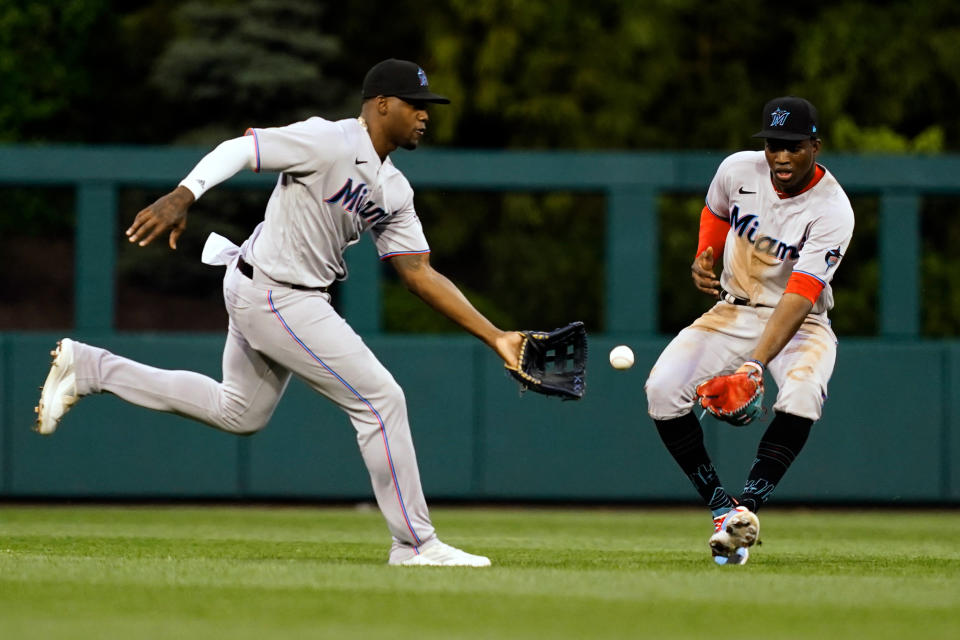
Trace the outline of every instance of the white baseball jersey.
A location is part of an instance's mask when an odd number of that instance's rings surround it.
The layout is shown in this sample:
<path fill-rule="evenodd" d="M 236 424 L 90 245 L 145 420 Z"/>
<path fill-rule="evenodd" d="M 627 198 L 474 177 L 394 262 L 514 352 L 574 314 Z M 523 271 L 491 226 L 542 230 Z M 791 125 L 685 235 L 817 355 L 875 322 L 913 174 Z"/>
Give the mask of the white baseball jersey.
<path fill-rule="evenodd" d="M 730 155 L 721 164 L 709 187 L 706 203 L 711 213 L 731 223 L 725 244 L 720 285 L 732 295 L 750 300 L 751 304 L 773 307 L 777 305 L 793 272 L 804 273 L 820 281 L 825 286 L 810 313 L 821 314 L 833 307 L 833 294 L 829 283 L 851 240 L 854 224 L 854 214 L 848 198 L 839 184 L 829 171 L 812 187 L 797 195 L 781 199 L 771 183 L 770 170 L 763 151 L 745 151 Z"/>
<path fill-rule="evenodd" d="M 243 246 L 244 258 L 276 282 L 320 288 L 347 277 L 347 269 L 343 259 L 344 250 L 359 240 L 361 232 L 371 230 L 379 255 L 383 258 L 400 254 L 429 253 L 429 248 L 413 205 L 413 191 L 409 183 L 388 157 L 382 164 L 368 134 L 356 118 L 332 121 L 314 117 L 283 127 L 248 130 L 256 142 L 257 170 L 281 172 L 267 206 L 264 220 Z"/>

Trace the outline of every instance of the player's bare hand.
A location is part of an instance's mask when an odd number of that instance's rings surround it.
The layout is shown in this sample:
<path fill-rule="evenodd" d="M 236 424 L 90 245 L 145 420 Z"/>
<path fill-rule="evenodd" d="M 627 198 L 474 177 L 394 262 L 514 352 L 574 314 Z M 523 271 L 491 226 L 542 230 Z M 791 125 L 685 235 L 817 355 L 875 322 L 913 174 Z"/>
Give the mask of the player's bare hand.
<path fill-rule="evenodd" d="M 501 334 L 495 341 L 493 346 L 495 350 L 504 361 L 507 367 L 515 369 L 519 366 L 520 349 L 523 341 L 523 334 L 515 331 L 508 331 Z"/>
<path fill-rule="evenodd" d="M 160 235 L 169 230 L 169 245 L 171 249 L 176 249 L 177 240 L 183 232 L 186 226 L 186 218 L 188 209 L 195 199 L 191 191 L 185 187 L 179 185 L 175 190 L 165 195 L 138 213 L 133 223 L 125 232 L 130 242 L 145 246 L 149 244 Z"/>
<path fill-rule="evenodd" d="M 715 298 L 719 298 L 720 283 L 714 272 L 714 260 L 712 247 L 707 247 L 694 261 L 691 267 L 692 276 L 695 286 L 701 291 Z"/>

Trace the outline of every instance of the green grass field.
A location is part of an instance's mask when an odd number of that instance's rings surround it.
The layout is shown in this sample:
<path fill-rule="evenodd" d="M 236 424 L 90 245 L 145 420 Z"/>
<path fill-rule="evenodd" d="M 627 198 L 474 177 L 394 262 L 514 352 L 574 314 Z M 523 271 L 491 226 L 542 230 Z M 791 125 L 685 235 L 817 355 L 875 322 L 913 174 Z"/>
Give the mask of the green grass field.
<path fill-rule="evenodd" d="M 484 569 L 388 567 L 385 563 L 389 537 L 377 510 L 344 508 L 0 506 L 0 635 L 4 640 L 48 638 L 219 638 L 264 640 L 278 638 L 514 638 L 544 640 L 568 638 L 880 638 L 960 638 L 960 511 L 824 511 L 768 509 L 762 513 L 761 545 L 745 567 L 717 567 L 710 561 L 706 543 L 711 523 L 704 512 L 687 509 L 650 509 L 434 508 L 433 519 L 444 541 L 491 557 L 495 567 Z"/>

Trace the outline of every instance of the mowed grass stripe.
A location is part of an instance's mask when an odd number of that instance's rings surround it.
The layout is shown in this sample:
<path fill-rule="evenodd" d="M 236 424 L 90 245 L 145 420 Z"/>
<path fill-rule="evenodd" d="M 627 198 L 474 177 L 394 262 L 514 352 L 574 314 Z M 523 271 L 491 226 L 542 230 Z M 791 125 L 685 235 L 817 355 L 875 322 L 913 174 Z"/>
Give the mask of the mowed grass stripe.
<path fill-rule="evenodd" d="M 764 542 L 747 567 L 713 567 L 705 550 L 710 520 L 696 510 L 434 509 L 434 519 L 444 540 L 494 558 L 495 567 L 483 570 L 386 567 L 387 534 L 379 513 L 347 509 L 282 508 L 4 507 L 0 509 L 0 617 L 5 637 L 204 637 L 259 638 L 286 637 L 541 638 L 700 637 L 716 634 L 718 621 L 745 614 L 764 638 L 909 637 L 922 628 L 924 638 L 953 637 L 960 621 L 960 553 L 954 539 L 960 520 L 956 512 L 860 512 L 772 510 L 762 513 Z"/>

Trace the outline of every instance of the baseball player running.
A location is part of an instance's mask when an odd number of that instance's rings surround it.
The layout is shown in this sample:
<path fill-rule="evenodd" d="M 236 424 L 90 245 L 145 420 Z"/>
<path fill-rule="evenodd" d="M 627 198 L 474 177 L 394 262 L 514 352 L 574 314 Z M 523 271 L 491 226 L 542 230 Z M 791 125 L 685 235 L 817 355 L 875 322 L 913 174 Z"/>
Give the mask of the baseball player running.
<path fill-rule="evenodd" d="M 204 249 L 204 262 L 227 265 L 222 292 L 230 320 L 222 362 L 222 383 L 193 372 L 159 370 L 67 338 L 58 343 L 37 409 L 36 431 L 51 435 L 65 414 L 81 396 L 108 392 L 139 406 L 182 415 L 233 434 L 252 434 L 265 427 L 293 374 L 344 410 L 353 424 L 377 501 L 394 540 L 388 556 L 390 565 L 489 566 L 489 559 L 446 545 L 437 538 L 424 498 L 403 393 L 396 381 L 330 303 L 329 285 L 347 275 L 342 253 L 365 232 L 371 232 L 381 260 L 388 260 L 410 291 L 490 346 L 509 366 L 516 367 L 522 335 L 500 330 L 479 313 L 453 283 L 430 266 L 430 250 L 414 208 L 412 187 L 387 156 L 397 148 L 416 149 L 427 129 L 429 103 L 449 104 L 449 99 L 431 92 L 424 71 L 413 62 L 388 58 L 370 69 L 363 82 L 361 116 L 333 122 L 317 117 L 283 127 L 248 130 L 245 136 L 225 141 L 203 158 L 176 189 L 139 212 L 126 234 L 130 242 L 145 246 L 168 231 L 172 250 L 185 228 L 188 207 L 208 190 L 244 169 L 280 172 L 263 220 L 240 247 L 212 235 Z"/>
<path fill-rule="evenodd" d="M 765 150 L 736 152 L 721 163 L 709 187 L 701 219 L 697 254 L 691 268 L 695 287 L 719 300 L 716 304 L 673 339 L 656 362 L 645 385 L 649 412 L 664 444 L 712 512 L 715 528 L 709 544 L 717 564 L 743 564 L 760 531 L 756 515 L 807 441 L 812 424 L 820 418 L 836 356 L 836 339 L 826 315 L 834 304 L 830 283 L 851 239 L 855 219 L 848 199 L 835 177 L 815 161 L 821 148 L 815 106 L 800 97 L 778 97 L 767 103 L 763 111 L 763 129 L 753 137 L 766 138 Z M 762 438 L 742 494 L 735 498 L 726 492 L 705 448 L 701 426 L 693 411 L 696 385 L 719 374 L 750 371 L 760 376 L 768 369 L 779 389 L 773 409 L 776 414 Z M 720 278 L 715 277 L 714 259 L 723 256 Z"/>

